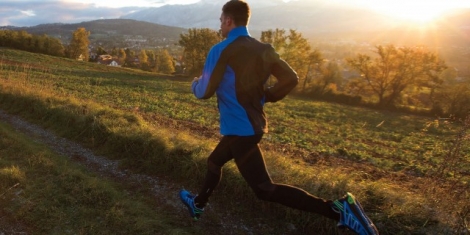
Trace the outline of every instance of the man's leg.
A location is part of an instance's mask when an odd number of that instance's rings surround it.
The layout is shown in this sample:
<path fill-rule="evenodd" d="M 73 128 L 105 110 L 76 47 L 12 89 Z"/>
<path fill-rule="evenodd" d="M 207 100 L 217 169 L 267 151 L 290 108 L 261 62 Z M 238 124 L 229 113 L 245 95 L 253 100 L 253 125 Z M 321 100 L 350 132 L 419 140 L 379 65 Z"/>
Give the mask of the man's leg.
<path fill-rule="evenodd" d="M 326 217 L 339 221 L 339 214 L 332 209 L 332 201 L 322 199 L 314 196 L 299 188 L 288 185 L 273 183 L 267 171 L 263 156 L 258 145 L 263 135 L 255 135 L 257 136 L 243 137 L 238 137 L 237 141 L 233 141 L 230 148 L 238 168 L 244 178 L 259 198 L 263 200 L 274 202 L 293 208 L 320 214 Z"/>
<path fill-rule="evenodd" d="M 231 141 L 232 143 L 234 139 L 234 136 L 224 136 L 216 147 L 211 154 L 207 160 L 208 168 L 205 179 L 203 185 L 195 199 L 195 203 L 197 207 L 202 208 L 206 205 L 213 191 L 219 183 L 222 177 L 222 168 L 225 163 L 234 158 L 231 153 L 230 148 Z"/>

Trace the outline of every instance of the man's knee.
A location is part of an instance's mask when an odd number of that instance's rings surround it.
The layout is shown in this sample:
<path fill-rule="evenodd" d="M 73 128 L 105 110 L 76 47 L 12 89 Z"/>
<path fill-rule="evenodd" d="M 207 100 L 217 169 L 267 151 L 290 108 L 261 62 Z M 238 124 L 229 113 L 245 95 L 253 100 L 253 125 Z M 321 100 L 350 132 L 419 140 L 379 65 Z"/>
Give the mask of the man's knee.
<path fill-rule="evenodd" d="M 258 199 L 266 201 L 271 201 L 272 196 L 277 186 L 270 181 L 266 181 L 266 182 L 260 184 L 256 186 L 256 187 L 254 190 L 256 195 Z"/>
<path fill-rule="evenodd" d="M 210 160 L 207 161 L 208 166 L 208 170 L 213 173 L 219 175 L 220 175 L 222 171 L 222 167 L 217 165 L 217 164 L 214 163 Z"/>

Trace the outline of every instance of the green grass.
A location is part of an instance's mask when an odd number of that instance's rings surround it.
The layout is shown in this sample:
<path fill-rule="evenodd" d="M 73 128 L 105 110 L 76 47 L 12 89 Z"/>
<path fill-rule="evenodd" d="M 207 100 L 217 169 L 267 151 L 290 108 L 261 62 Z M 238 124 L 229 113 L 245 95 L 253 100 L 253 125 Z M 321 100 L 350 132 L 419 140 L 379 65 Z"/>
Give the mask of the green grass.
<path fill-rule="evenodd" d="M 276 181 L 300 186 L 319 196 L 329 198 L 339 197 L 346 191 L 352 191 L 360 198 L 383 234 L 424 234 L 428 231 L 450 231 L 465 223 L 465 204 L 469 201 L 468 194 L 470 160 L 468 155 L 461 156 L 460 163 L 448 172 L 447 177 L 434 184 L 432 177 L 433 169 L 442 164 L 447 151 L 448 142 L 453 140 L 460 126 L 455 123 L 415 116 L 299 99 L 291 97 L 280 102 L 266 105 L 266 109 L 272 130 L 263 141 L 267 163 L 273 177 Z M 113 159 L 121 159 L 123 167 L 148 174 L 163 174 L 194 188 L 204 175 L 205 160 L 217 140 L 208 137 L 207 133 L 217 133 L 218 119 L 215 99 L 197 101 L 190 92 L 190 80 L 180 79 L 121 68 L 115 68 L 5 49 L 0 49 L 0 107 L 53 130 L 69 139 L 76 140 Z M 306 229 L 324 229 L 324 233 L 334 233 L 335 229 L 325 228 L 326 221 L 316 216 L 257 201 L 234 167 L 229 163 L 217 197 L 233 201 L 237 198 L 247 198 L 246 207 L 238 209 L 260 217 L 262 212 L 269 211 Z M 449 183 L 456 183 L 460 186 L 456 192 L 466 196 L 448 195 Z M 466 141 L 462 149 L 463 153 L 470 151 Z M 344 163 L 336 166 L 329 162 L 334 157 L 333 163 Z"/>

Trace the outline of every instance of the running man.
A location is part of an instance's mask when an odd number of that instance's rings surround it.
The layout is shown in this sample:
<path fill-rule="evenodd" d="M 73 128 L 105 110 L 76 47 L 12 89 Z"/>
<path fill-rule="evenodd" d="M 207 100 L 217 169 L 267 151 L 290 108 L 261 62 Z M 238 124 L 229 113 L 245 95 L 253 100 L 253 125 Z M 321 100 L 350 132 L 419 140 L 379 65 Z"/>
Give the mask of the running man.
<path fill-rule="evenodd" d="M 343 198 L 333 201 L 316 197 L 301 189 L 293 186 L 274 183 L 267 171 L 263 156 L 258 145 L 263 135 L 268 132 L 267 119 L 262 106 L 267 102 L 275 102 L 284 98 L 298 83 L 298 76 L 288 64 L 280 58 L 278 54 L 270 44 L 262 43 L 250 36 L 247 27 L 250 16 L 250 8 L 245 1 L 231 0 L 223 6 L 220 18 L 222 36 L 226 39 L 212 47 L 206 59 L 202 75 L 194 79 L 191 90 L 198 99 L 208 99 L 216 93 L 220 118 L 220 132 L 223 136 L 220 141 L 207 160 L 208 168 L 204 182 L 197 195 L 193 195 L 189 191 L 181 190 L 179 194 L 181 201 L 188 208 L 191 218 L 198 220 L 202 214 L 210 196 L 221 180 L 222 174 L 222 167 L 230 160 L 234 160 L 241 174 L 259 199 L 277 203 L 293 208 L 322 215 L 338 222 L 338 226 L 347 228 L 359 234 L 372 235 L 379 234 L 373 222 L 367 217 L 359 203 L 351 193 L 347 193 Z M 271 74 L 279 80 L 273 87 L 265 88 L 265 84 Z"/>

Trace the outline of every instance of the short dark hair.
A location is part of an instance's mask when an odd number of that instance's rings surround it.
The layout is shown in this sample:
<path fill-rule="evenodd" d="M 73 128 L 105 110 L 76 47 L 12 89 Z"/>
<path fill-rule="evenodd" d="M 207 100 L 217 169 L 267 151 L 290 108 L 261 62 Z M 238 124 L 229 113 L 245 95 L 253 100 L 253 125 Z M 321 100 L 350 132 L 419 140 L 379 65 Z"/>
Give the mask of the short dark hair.
<path fill-rule="evenodd" d="M 248 4 L 244 1 L 238 0 L 230 0 L 223 6 L 222 10 L 224 15 L 232 18 L 236 26 L 247 26 L 249 21 L 250 15 L 250 8 Z"/>

